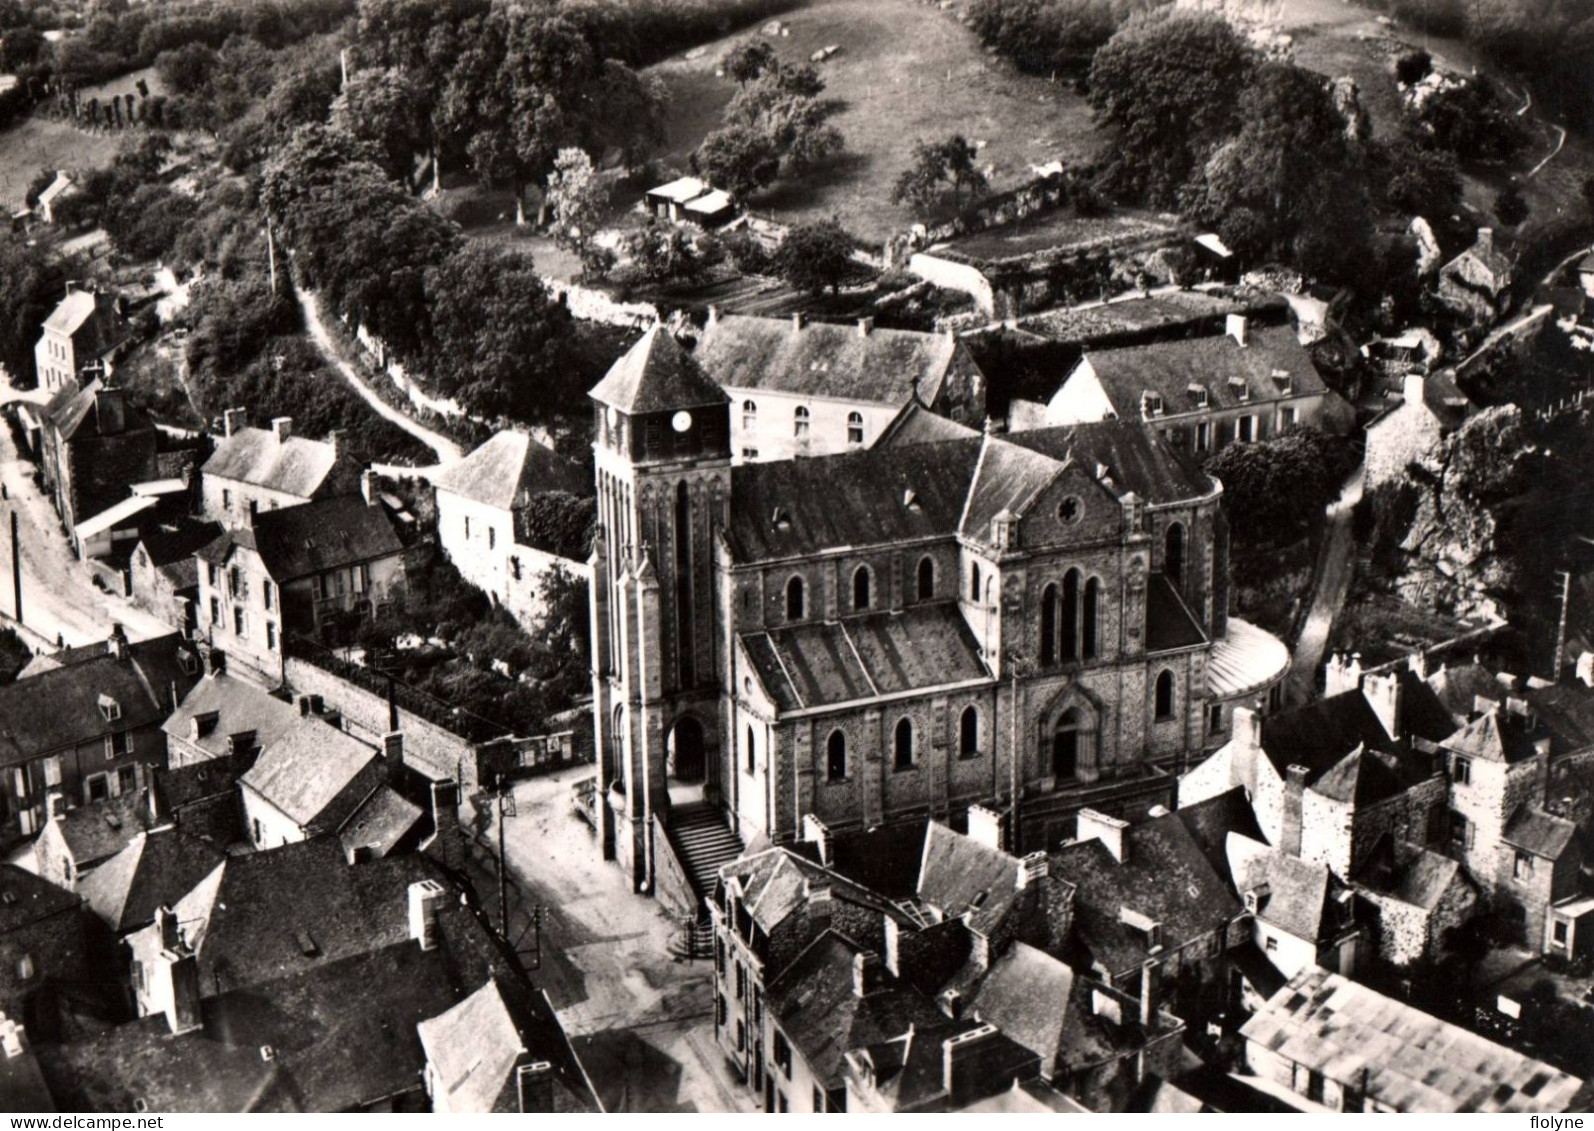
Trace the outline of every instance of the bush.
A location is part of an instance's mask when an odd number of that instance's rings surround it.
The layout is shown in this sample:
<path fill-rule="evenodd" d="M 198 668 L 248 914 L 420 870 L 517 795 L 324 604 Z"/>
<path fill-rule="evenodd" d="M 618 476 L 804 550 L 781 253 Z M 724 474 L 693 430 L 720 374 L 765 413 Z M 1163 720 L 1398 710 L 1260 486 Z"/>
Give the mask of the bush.
<path fill-rule="evenodd" d="M 1415 85 L 1432 72 L 1432 57 L 1426 50 L 1418 49 L 1400 57 L 1396 64 L 1396 74 L 1398 82 L 1407 86 Z"/>

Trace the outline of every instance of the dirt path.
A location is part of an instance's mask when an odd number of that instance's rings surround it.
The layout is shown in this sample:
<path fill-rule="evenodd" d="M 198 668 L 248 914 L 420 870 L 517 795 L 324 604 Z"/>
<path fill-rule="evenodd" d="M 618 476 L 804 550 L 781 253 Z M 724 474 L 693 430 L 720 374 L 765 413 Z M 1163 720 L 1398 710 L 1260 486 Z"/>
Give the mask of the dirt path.
<path fill-rule="evenodd" d="M 1291 701 L 1297 705 L 1315 698 L 1315 676 L 1322 659 L 1334 621 L 1343 607 L 1354 570 L 1353 512 L 1363 493 L 1363 469 L 1359 466 L 1347 480 L 1339 496 L 1326 510 L 1326 527 L 1315 570 L 1313 600 L 1293 652 L 1288 684 Z"/>
<path fill-rule="evenodd" d="M 440 466 L 458 462 L 462 455 L 460 447 L 450 439 L 416 421 L 412 417 L 388 404 L 368 385 L 351 362 L 344 355 L 329 333 L 323 320 L 317 296 L 295 284 L 295 293 L 304 316 L 307 332 L 328 363 L 332 365 L 361 398 L 378 414 L 409 433 L 436 453 Z M 410 474 L 415 474 L 417 469 L 403 469 Z"/>

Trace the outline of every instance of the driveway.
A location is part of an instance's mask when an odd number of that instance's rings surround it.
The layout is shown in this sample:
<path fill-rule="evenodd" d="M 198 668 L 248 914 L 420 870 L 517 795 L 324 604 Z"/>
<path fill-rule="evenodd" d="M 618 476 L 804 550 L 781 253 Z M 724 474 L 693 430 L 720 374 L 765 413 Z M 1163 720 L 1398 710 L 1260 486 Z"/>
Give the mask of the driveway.
<path fill-rule="evenodd" d="M 677 928 L 657 902 L 633 893 L 619 869 L 601 859 L 588 826 L 572 814 L 570 783 L 593 772 L 585 765 L 515 785 L 515 814 L 505 821 L 506 852 L 512 879 L 509 937 L 525 957 L 534 950 L 527 906 L 542 905 L 541 961 L 530 976 L 549 993 L 608 1110 L 750 1112 L 757 1110 L 752 1094 L 735 1081 L 713 1041 L 712 964 L 675 961 L 665 947 Z M 496 919 L 496 900 L 482 900 Z M 483 838 L 496 844 L 496 825 Z"/>
<path fill-rule="evenodd" d="M 1346 481 L 1339 496 L 1325 511 L 1326 525 L 1315 570 L 1313 599 L 1294 649 L 1288 684 L 1291 701 L 1299 705 L 1315 698 L 1315 681 L 1333 624 L 1345 602 L 1354 570 L 1353 512 L 1363 493 L 1363 468 L 1358 466 Z"/>

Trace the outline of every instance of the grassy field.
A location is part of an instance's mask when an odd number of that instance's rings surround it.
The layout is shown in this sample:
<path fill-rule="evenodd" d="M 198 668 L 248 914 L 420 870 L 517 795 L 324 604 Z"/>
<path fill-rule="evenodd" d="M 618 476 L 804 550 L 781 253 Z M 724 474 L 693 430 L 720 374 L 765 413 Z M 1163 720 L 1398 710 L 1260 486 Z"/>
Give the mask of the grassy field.
<path fill-rule="evenodd" d="M 35 113 L 0 133 L 0 203 L 7 207 L 20 207 L 28 184 L 41 168 L 93 168 L 109 164 L 122 143 L 126 131 L 94 133 L 78 128 L 66 121 L 48 116 L 47 105 L 41 105 Z M 103 101 L 111 94 L 136 93 L 136 83 L 141 78 L 149 85 L 152 95 L 162 93 L 163 88 L 152 67 L 81 91 L 81 98 L 99 97 Z"/>
<path fill-rule="evenodd" d="M 832 119 L 845 136 L 846 150 L 839 159 L 807 175 L 783 180 L 748 203 L 753 210 L 788 221 L 835 215 L 863 240 L 878 241 L 909 226 L 914 218 L 889 200 L 892 182 L 909 163 L 915 139 L 942 139 L 957 131 L 981 145 L 980 165 L 991 167 L 992 188 L 1002 191 L 1030 179 L 1030 166 L 1059 158 L 1068 165 L 1092 159 L 1100 147 L 1087 104 L 1066 85 L 1020 74 L 1008 63 L 985 53 L 976 36 L 946 11 L 912 0 L 818 0 L 783 17 L 790 34 L 773 40 L 782 58 L 798 63 L 823 46 L 840 44 L 840 52 L 819 67 L 837 111 Z M 653 69 L 671 92 L 667 162 L 684 169 L 688 156 L 705 134 L 716 128 L 735 85 L 714 75 L 718 59 L 730 45 L 761 36 L 757 28 L 711 43 L 694 59 L 673 58 Z"/>

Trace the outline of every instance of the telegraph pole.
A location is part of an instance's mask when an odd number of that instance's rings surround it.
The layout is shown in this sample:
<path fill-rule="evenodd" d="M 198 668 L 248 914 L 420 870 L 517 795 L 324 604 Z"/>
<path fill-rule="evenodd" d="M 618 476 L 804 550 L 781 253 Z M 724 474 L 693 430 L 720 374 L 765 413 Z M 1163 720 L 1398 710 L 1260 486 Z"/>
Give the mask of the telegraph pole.
<path fill-rule="evenodd" d="M 1561 679 L 1564 667 L 1570 596 L 1571 573 L 1568 569 L 1556 573 L 1561 583 L 1560 604 L 1554 655 L 1554 666 L 1552 672 L 1552 681 L 1557 682 Z"/>
<path fill-rule="evenodd" d="M 500 928 L 503 939 L 508 943 L 507 877 L 505 855 L 505 836 L 504 803 L 507 783 L 501 776 L 497 796 L 498 848 L 497 860 L 499 891 Z"/>
<path fill-rule="evenodd" d="M 12 557 L 12 578 L 14 598 L 14 610 L 15 618 L 19 625 L 23 623 L 22 574 L 20 555 L 19 522 L 17 510 L 13 507 L 10 514 L 10 526 Z"/>
<path fill-rule="evenodd" d="M 270 220 L 268 216 L 265 227 L 268 247 L 268 264 L 271 293 L 274 299 L 277 294 L 277 278 L 274 248 L 274 239 Z"/>

